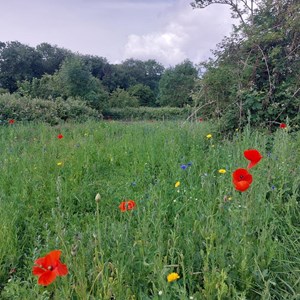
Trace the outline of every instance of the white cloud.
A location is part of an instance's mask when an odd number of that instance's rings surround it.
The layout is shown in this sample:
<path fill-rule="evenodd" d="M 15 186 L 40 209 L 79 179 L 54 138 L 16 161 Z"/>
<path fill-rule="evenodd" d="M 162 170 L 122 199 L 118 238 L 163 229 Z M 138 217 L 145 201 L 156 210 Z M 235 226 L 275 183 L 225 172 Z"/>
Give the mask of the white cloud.
<path fill-rule="evenodd" d="M 143 35 L 137 35 L 133 34 L 129 35 L 127 43 L 125 47 L 125 57 L 133 57 L 141 59 L 153 58 L 165 64 L 175 64 L 185 59 L 187 54 L 182 50 L 182 46 L 185 44 L 188 37 L 185 32 L 181 25 L 175 23 L 171 23 L 163 32 L 160 32 Z"/>
<path fill-rule="evenodd" d="M 140 35 L 134 33 L 129 35 L 125 47 L 124 58 L 128 58 L 132 57 L 140 59 L 148 59 L 153 58 L 161 62 L 165 65 L 174 65 L 181 62 L 187 58 L 196 63 L 206 59 L 210 56 L 210 50 L 215 48 L 216 44 L 220 42 L 224 36 L 230 34 L 232 21 L 230 18 L 230 13 L 228 7 L 217 5 L 208 7 L 205 9 L 197 9 L 193 10 L 187 2 L 182 0 L 178 0 L 164 15 L 165 23 L 162 30 Z"/>

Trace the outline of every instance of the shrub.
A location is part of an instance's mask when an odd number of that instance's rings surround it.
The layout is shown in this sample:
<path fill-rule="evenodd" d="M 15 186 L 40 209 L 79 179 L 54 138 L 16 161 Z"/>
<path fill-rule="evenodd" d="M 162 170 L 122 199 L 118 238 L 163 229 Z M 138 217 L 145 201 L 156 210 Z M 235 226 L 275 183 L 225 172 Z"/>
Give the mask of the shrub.
<path fill-rule="evenodd" d="M 38 99 L 32 99 L 25 97 L 21 97 L 16 94 L 4 94 L 0 96 L 0 111 L 2 120 L 15 119 L 18 121 L 42 121 L 54 125 L 67 120 L 85 121 L 90 118 L 96 119 L 102 116 L 95 110 L 87 106 L 85 102 L 76 99 L 70 98 L 66 100 L 59 98 L 54 101 Z"/>
<path fill-rule="evenodd" d="M 118 120 L 122 119 L 123 120 L 180 120 L 185 119 L 193 112 L 191 107 L 180 108 L 174 107 L 162 107 L 158 108 L 148 107 L 127 107 L 125 108 L 113 108 L 105 110 L 103 113 L 104 118 L 110 118 Z"/>

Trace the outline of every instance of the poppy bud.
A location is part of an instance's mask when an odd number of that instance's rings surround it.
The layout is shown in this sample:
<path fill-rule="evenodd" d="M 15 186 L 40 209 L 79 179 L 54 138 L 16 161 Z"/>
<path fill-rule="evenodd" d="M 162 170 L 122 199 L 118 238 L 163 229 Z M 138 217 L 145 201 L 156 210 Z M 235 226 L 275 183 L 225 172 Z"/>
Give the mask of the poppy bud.
<path fill-rule="evenodd" d="M 95 201 L 98 202 L 101 200 L 101 197 L 99 193 L 97 193 L 95 197 Z"/>

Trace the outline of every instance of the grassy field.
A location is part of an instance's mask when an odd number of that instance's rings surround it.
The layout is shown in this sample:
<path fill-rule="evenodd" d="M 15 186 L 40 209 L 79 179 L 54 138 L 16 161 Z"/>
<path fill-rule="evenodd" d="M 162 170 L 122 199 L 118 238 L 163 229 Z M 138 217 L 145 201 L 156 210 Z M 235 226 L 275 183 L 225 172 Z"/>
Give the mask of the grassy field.
<path fill-rule="evenodd" d="M 300 135 L 281 128 L 271 134 L 246 129 L 242 132 L 236 130 L 230 140 L 225 138 L 206 122 L 189 124 L 171 123 L 128 123 L 106 122 L 51 127 L 41 124 L 22 125 L 17 123 L 1 127 L 0 159 L 1 165 L 0 188 L 0 300 L 33 299 L 100 299 L 133 300 L 162 299 L 166 300 L 187 299 L 300 299 L 300 190 Z M 68 275 L 57 277 L 49 286 L 40 286 L 32 272 L 35 260 L 57 249 L 61 250 L 61 262 L 68 266 Z M 264 158 L 249 171 L 253 176 L 251 187 L 243 193 L 236 191 L 232 183 L 232 172 L 238 168 L 246 168 L 248 163 L 242 154 L 247 148 L 258 149 Z M 135 208 L 122 212 L 119 207 L 122 201 L 135 200 Z M 171 273 L 177 273 L 180 278 L 169 283 L 166 277 Z M 98 192 L 102 199 L 94 200 Z M 61 133 L 63 138 L 56 138 Z"/>

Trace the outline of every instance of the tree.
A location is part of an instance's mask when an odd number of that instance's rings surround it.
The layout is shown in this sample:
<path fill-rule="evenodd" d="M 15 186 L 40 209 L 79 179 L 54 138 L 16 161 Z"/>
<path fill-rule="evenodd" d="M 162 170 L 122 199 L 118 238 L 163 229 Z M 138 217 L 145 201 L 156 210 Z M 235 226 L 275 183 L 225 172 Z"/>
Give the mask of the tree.
<path fill-rule="evenodd" d="M 139 102 L 137 98 L 134 96 L 130 95 L 130 93 L 124 89 L 118 88 L 116 90 L 111 93 L 109 100 L 109 106 L 113 108 L 120 108 L 133 107 L 137 107 L 139 106 Z"/>
<path fill-rule="evenodd" d="M 299 120 L 300 102 L 299 98 L 300 84 L 300 71 L 299 52 L 300 36 L 299 5 L 297 1 L 279 0 L 269 0 L 260 4 L 260 9 L 255 11 L 251 32 L 247 30 L 247 26 L 236 27 L 236 29 L 230 37 L 225 38 L 214 53 L 216 60 L 206 64 L 206 72 L 197 85 L 201 87 L 193 96 L 200 106 L 211 101 L 217 102 L 218 116 L 222 118 L 222 124 L 228 129 L 232 129 L 247 123 L 250 115 L 250 119 L 253 125 L 270 125 L 282 122 L 288 117 L 296 124 Z M 207 106 L 206 110 L 209 115 L 213 116 L 216 106 Z"/>
<path fill-rule="evenodd" d="M 36 47 L 36 51 L 41 55 L 42 61 L 43 74 L 49 74 L 51 75 L 55 73 L 60 67 L 64 60 L 68 57 L 69 57 L 73 56 L 72 52 L 66 49 L 62 48 L 60 48 L 55 45 L 54 46 L 47 43 L 42 43 Z"/>
<path fill-rule="evenodd" d="M 154 60 L 150 60 L 144 61 L 133 59 L 128 59 L 120 64 L 112 65 L 106 67 L 104 75 L 102 79 L 103 84 L 107 87 L 110 92 L 114 90 L 118 87 L 126 89 L 137 84 L 142 84 L 149 87 L 157 97 L 158 91 L 158 84 L 161 77 L 164 71 L 164 67 L 158 63 Z"/>
<path fill-rule="evenodd" d="M 159 97 L 158 101 L 161 106 L 166 106 L 181 107 L 192 102 L 191 95 L 190 95 L 195 83 L 195 79 L 197 78 L 197 70 L 189 60 L 187 60 L 180 64 L 179 64 L 174 67 L 168 68 L 162 76 L 159 83 Z"/>
<path fill-rule="evenodd" d="M 228 5 L 230 8 L 232 12 L 232 16 L 235 18 L 239 18 L 243 25 L 247 27 L 247 19 L 250 15 L 251 25 L 253 25 L 254 15 L 255 9 L 259 8 L 261 5 L 262 1 L 258 0 L 194 0 L 191 4 L 193 8 L 204 8 L 213 4 L 219 4 Z"/>
<path fill-rule="evenodd" d="M 74 97 L 78 96 L 83 98 L 89 91 L 88 86 L 89 88 L 89 83 L 91 79 L 92 75 L 88 68 L 82 61 L 80 58 L 75 57 L 66 59 L 59 70 L 58 75 L 61 81 L 62 86 L 64 87 L 64 91 L 65 95 L 69 96 Z"/>
<path fill-rule="evenodd" d="M 17 82 L 24 80 L 30 80 L 35 77 L 39 78 L 43 75 L 42 57 L 40 53 L 35 50 L 35 48 L 22 44 L 16 41 L 5 43 L 5 46 L 0 47 L 0 87 L 7 89 L 11 92 L 17 91 Z"/>
<path fill-rule="evenodd" d="M 137 98 L 140 106 L 156 106 L 156 99 L 154 94 L 150 87 L 142 84 L 136 84 L 138 85 L 131 86 L 128 90 L 129 94 Z"/>
<path fill-rule="evenodd" d="M 79 57 L 83 62 L 84 64 L 88 66 L 88 68 L 93 76 L 99 79 L 99 80 L 103 80 L 103 78 L 110 70 L 110 66 L 106 58 L 90 55 L 79 55 Z"/>

